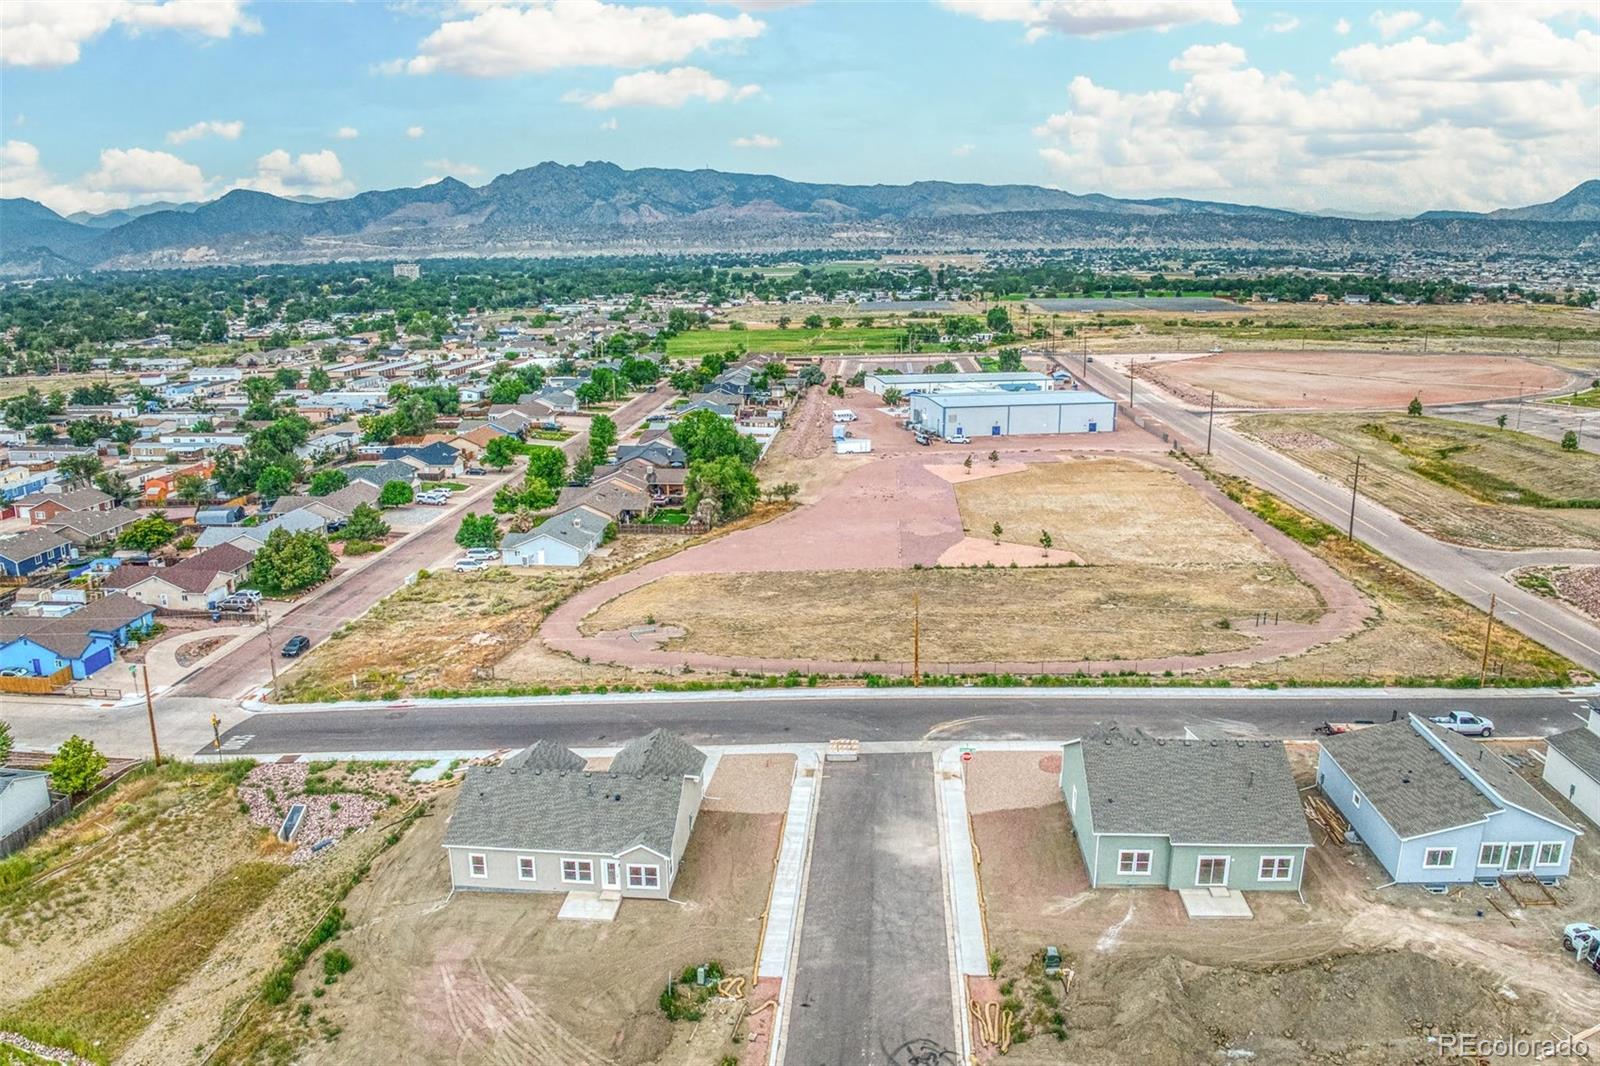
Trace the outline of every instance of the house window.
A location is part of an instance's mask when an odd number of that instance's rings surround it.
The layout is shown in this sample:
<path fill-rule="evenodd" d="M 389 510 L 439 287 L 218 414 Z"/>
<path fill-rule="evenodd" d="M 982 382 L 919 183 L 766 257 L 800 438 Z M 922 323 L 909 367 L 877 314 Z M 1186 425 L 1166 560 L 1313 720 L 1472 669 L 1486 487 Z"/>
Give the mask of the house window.
<path fill-rule="evenodd" d="M 594 883 L 594 868 L 591 860 L 564 859 L 562 863 L 562 881 L 566 883 L 589 884 Z"/>
<path fill-rule="evenodd" d="M 1076 815 L 1077 786 L 1074 784 L 1071 789 L 1069 801 L 1069 814 Z"/>
<path fill-rule="evenodd" d="M 1352 796 L 1352 803 L 1353 807 L 1358 808 L 1361 806 L 1361 797 L 1358 791 L 1353 791 Z"/>
<path fill-rule="evenodd" d="M 1538 850 L 1537 865 L 1559 865 L 1562 861 L 1564 853 L 1564 844 L 1559 842 L 1541 843 Z"/>
<path fill-rule="evenodd" d="M 1258 873 L 1258 879 L 1262 881 L 1286 881 L 1291 878 L 1293 861 L 1292 856 L 1266 856 L 1261 858 Z"/>
<path fill-rule="evenodd" d="M 1119 852 L 1118 861 L 1118 874 L 1144 876 L 1151 874 L 1152 858 L 1152 852 L 1148 850 L 1124 850 Z"/>
<path fill-rule="evenodd" d="M 652 865 L 629 864 L 627 868 L 627 882 L 629 888 L 640 889 L 656 889 L 660 886 L 659 867 Z"/>
<path fill-rule="evenodd" d="M 535 858 L 532 856 L 518 856 L 518 875 L 520 880 L 531 881 L 535 880 Z"/>
<path fill-rule="evenodd" d="M 469 861 L 469 873 L 472 878 L 484 878 L 488 877 L 487 870 L 486 855 L 479 853 L 470 853 L 468 857 Z"/>
<path fill-rule="evenodd" d="M 1456 853 L 1455 848 L 1430 848 L 1425 851 L 1422 867 L 1426 869 L 1446 869 L 1454 866 Z"/>
<path fill-rule="evenodd" d="M 1487 843 L 1481 845 L 1478 863 L 1479 867 L 1499 867 L 1504 863 L 1505 844 L 1491 844 Z"/>

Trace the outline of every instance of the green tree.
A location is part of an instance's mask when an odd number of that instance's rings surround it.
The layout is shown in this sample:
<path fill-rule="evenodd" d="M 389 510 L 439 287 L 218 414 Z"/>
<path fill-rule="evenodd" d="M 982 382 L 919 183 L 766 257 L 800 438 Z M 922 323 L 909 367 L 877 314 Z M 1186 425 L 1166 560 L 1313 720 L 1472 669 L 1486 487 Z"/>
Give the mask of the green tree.
<path fill-rule="evenodd" d="M 94 479 L 95 487 L 113 499 L 118 506 L 127 504 L 137 497 L 137 492 L 125 476 L 114 471 L 101 471 Z"/>
<path fill-rule="evenodd" d="M 323 367 L 315 367 L 307 374 L 307 386 L 314 392 L 320 393 L 328 391 L 331 387 L 332 383 L 331 377 Z"/>
<path fill-rule="evenodd" d="M 746 464 L 730 454 L 690 464 L 685 483 L 685 504 L 690 513 L 698 513 L 703 502 L 710 503 L 711 521 L 716 522 L 730 520 L 748 513 L 760 496 L 759 481 Z"/>
<path fill-rule="evenodd" d="M 399 506 L 411 503 L 415 497 L 414 490 L 409 483 L 399 480 L 392 480 L 385 483 L 380 491 L 378 500 L 380 507 L 390 507 Z"/>
<path fill-rule="evenodd" d="M 500 436 L 492 439 L 481 454 L 480 460 L 484 465 L 501 470 L 511 466 L 521 449 L 520 443 L 512 436 Z"/>
<path fill-rule="evenodd" d="M 747 466 L 753 465 L 760 452 L 759 444 L 752 438 L 738 433 L 732 422 L 711 411 L 702 410 L 689 413 L 672 426 L 671 434 L 674 444 L 683 450 L 690 465 L 730 455 Z"/>
<path fill-rule="evenodd" d="M 1579 443 L 1576 432 L 1572 430 L 1568 430 L 1564 434 L 1560 442 L 1561 449 L 1567 451 L 1578 451 Z"/>
<path fill-rule="evenodd" d="M 999 351 L 997 360 L 999 372 L 1017 372 L 1023 370 L 1022 356 L 1018 350 L 1010 348 Z"/>
<path fill-rule="evenodd" d="M 274 382 L 282 389 L 293 389 L 300 381 L 300 370 L 289 367 L 283 367 L 274 372 Z"/>
<path fill-rule="evenodd" d="M 277 418 L 279 413 L 275 401 L 278 390 L 278 384 L 274 378 L 261 376 L 244 379 L 241 386 L 248 402 L 242 417 L 249 421 L 271 421 Z"/>
<path fill-rule="evenodd" d="M 901 403 L 904 398 L 903 392 L 899 388 L 891 386 L 885 389 L 883 396 L 886 406 L 892 407 L 896 407 Z"/>
<path fill-rule="evenodd" d="M 344 527 L 340 530 L 340 534 L 347 540 L 370 542 L 380 540 L 390 532 L 390 527 L 381 517 L 380 510 L 364 502 L 357 505 L 351 513 Z"/>
<path fill-rule="evenodd" d="M 1414 417 L 1421 416 L 1423 412 L 1423 406 L 1419 397 L 1414 397 L 1412 401 L 1408 404 L 1407 411 L 1408 415 Z"/>
<path fill-rule="evenodd" d="M 1000 543 L 1003 532 L 1003 528 L 999 522 L 995 522 L 992 527 L 991 531 L 996 545 Z"/>
<path fill-rule="evenodd" d="M 804 327 L 808 329 L 819 330 L 824 329 L 824 319 L 822 315 L 818 314 L 811 314 L 806 317 L 803 322 Z"/>
<path fill-rule="evenodd" d="M 777 328 L 780 330 L 787 330 L 792 322 L 792 318 L 786 314 L 778 318 L 777 323 Z"/>
<path fill-rule="evenodd" d="M 985 316 L 985 323 L 989 331 L 998 334 L 1010 334 L 1012 330 L 1012 324 L 1006 308 L 996 306 L 989 309 Z"/>
<path fill-rule="evenodd" d="M 256 478 L 255 492 L 264 499 L 274 499 L 288 493 L 294 485 L 294 476 L 291 471 L 275 465 L 270 465 L 263 468 Z"/>
<path fill-rule="evenodd" d="M 13 740 L 9 724 L 0 719 L 0 767 L 5 764 L 9 757 L 13 748 Z"/>
<path fill-rule="evenodd" d="M 492 548 L 497 547 L 500 537 L 497 520 L 494 514 L 477 515 L 469 511 L 462 519 L 454 541 L 463 548 L 473 548 L 477 547 Z"/>
<path fill-rule="evenodd" d="M 179 502 L 194 506 L 198 506 L 211 499 L 211 490 L 208 481 L 203 477 L 191 474 L 179 476 L 174 487 L 173 495 Z"/>
<path fill-rule="evenodd" d="M 525 449 L 528 457 L 527 476 L 530 481 L 536 477 L 550 486 L 560 486 L 567 481 L 567 463 L 565 453 L 559 448 L 547 446 L 533 446 Z"/>
<path fill-rule="evenodd" d="M 799 492 L 799 485 L 793 482 L 782 482 L 769 488 L 767 492 L 770 497 L 788 502 Z"/>
<path fill-rule="evenodd" d="M 1507 424 L 1508 418 L 1507 414 L 1501 413 L 1496 418 L 1497 428 L 1504 429 Z"/>
<path fill-rule="evenodd" d="M 150 552 L 168 543 L 177 535 L 178 526 L 167 518 L 163 513 L 159 511 L 135 520 L 118 536 L 118 544 L 122 549 Z"/>
<path fill-rule="evenodd" d="M 1053 546 L 1053 538 L 1047 530 L 1041 530 L 1039 542 L 1046 556 Z"/>
<path fill-rule="evenodd" d="M 109 762 L 92 742 L 74 734 L 63 743 L 45 768 L 49 776 L 50 787 L 56 792 L 71 795 L 86 793 L 96 785 Z"/>
<path fill-rule="evenodd" d="M 333 469 L 319 471 L 313 475 L 309 484 L 309 494 L 318 497 L 325 496 L 344 488 L 349 485 L 349 477 L 341 470 Z"/>
<path fill-rule="evenodd" d="M 591 420 L 589 430 L 589 453 L 595 463 L 599 466 L 607 461 L 611 447 L 615 444 L 618 438 L 617 428 L 614 421 L 606 415 L 596 415 Z"/>
<path fill-rule="evenodd" d="M 252 581 L 265 593 L 276 594 L 294 592 L 319 584 L 331 575 L 335 560 L 323 534 L 308 530 L 293 532 L 279 528 L 273 530 L 255 556 L 251 572 Z"/>
<path fill-rule="evenodd" d="M 56 469 L 67 489 L 80 488 L 96 479 L 102 472 L 104 468 L 102 460 L 97 455 L 70 455 L 60 460 Z"/>

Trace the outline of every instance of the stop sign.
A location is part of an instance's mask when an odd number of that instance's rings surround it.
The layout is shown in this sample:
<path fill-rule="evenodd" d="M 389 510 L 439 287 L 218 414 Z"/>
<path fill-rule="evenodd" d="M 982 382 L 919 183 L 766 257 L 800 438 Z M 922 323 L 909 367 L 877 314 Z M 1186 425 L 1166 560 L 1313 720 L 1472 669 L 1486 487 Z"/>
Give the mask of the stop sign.
<path fill-rule="evenodd" d="M 972 749 L 964 749 L 961 754 L 961 760 L 964 762 L 971 762 L 973 755 Z"/>

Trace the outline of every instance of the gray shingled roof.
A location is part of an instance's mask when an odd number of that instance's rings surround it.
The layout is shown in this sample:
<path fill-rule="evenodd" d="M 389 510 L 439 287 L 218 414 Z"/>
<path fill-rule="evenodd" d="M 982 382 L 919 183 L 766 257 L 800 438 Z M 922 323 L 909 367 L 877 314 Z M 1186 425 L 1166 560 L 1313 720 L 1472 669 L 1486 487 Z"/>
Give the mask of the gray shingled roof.
<path fill-rule="evenodd" d="M 560 745 L 548 740 L 540 740 L 502 760 L 501 766 L 515 769 L 544 770 L 583 770 L 587 764 L 585 759 Z"/>
<path fill-rule="evenodd" d="M 1269 845 L 1308 845 L 1312 844 L 1298 793 L 1281 741 L 1156 739 L 1137 729 L 1126 732 L 1114 726 L 1094 732 L 1081 741 L 1094 827 L 1098 833 L 1166 835 L 1175 844 Z"/>
<path fill-rule="evenodd" d="M 1557 734 L 1548 738 L 1548 746 L 1566 757 L 1580 771 L 1593 780 L 1600 782 L 1600 736 L 1585 726 Z"/>
<path fill-rule="evenodd" d="M 1479 821 L 1501 809 L 1419 734 L 1407 718 L 1342 734 L 1322 740 L 1322 746 L 1391 827 L 1401 838 L 1411 838 Z"/>
<path fill-rule="evenodd" d="M 1575 832 L 1582 832 L 1506 761 L 1482 743 L 1417 718 L 1424 728 L 1429 729 L 1449 747 L 1464 764 L 1485 780 L 1494 791 L 1505 801 Z"/>
<path fill-rule="evenodd" d="M 698 773 L 705 755 L 675 736 L 658 731 L 625 746 L 607 772 L 585 772 L 570 763 L 575 756 L 556 745 L 540 743 L 527 750 L 522 764 L 514 764 L 517 756 L 498 767 L 480 766 L 469 769 L 443 842 L 447 846 L 617 854 L 642 845 L 669 856 L 686 773 Z M 693 770 L 662 769 L 693 765 Z"/>

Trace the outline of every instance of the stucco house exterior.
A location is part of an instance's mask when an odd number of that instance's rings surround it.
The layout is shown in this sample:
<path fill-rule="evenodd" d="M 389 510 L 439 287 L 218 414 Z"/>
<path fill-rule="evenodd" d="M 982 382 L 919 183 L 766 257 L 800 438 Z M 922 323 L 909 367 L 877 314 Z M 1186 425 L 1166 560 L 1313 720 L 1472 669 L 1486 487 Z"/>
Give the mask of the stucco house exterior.
<path fill-rule="evenodd" d="M 580 566 L 603 542 L 611 521 L 608 516 L 585 506 L 580 506 L 550 516 L 538 527 L 526 533 L 508 534 L 501 542 L 502 560 L 509 565 L 532 566 Z"/>
<path fill-rule="evenodd" d="M 1125 731 L 1113 725 L 1064 745 L 1061 786 L 1092 887 L 1142 887 L 1298 891 L 1311 838 L 1282 742 L 1229 739 L 1203 740 L 1154 738 L 1137 729 Z"/>
<path fill-rule="evenodd" d="M 1490 748 L 1411 714 L 1404 719 L 1327 738 L 1322 742 L 1318 768 L 1318 784 L 1396 883 L 1437 887 L 1477 880 L 1490 881 L 1506 875 L 1531 874 L 1545 881 L 1557 881 L 1569 873 L 1573 841 L 1582 831 Z"/>
<path fill-rule="evenodd" d="M 658 730 L 625 744 L 605 771 L 587 771 L 584 759 L 557 744 L 541 740 L 495 766 L 470 767 L 444 838 L 454 889 L 463 891 L 588 892 L 611 898 L 668 898 L 698 813 L 704 789 L 705 754 L 669 732 Z"/>
<path fill-rule="evenodd" d="M 1544 781 L 1564 796 L 1591 822 L 1600 824 L 1600 707 L 1591 706 L 1587 720 L 1583 726 L 1550 737 L 1547 743 L 1546 758 L 1542 773 Z"/>

